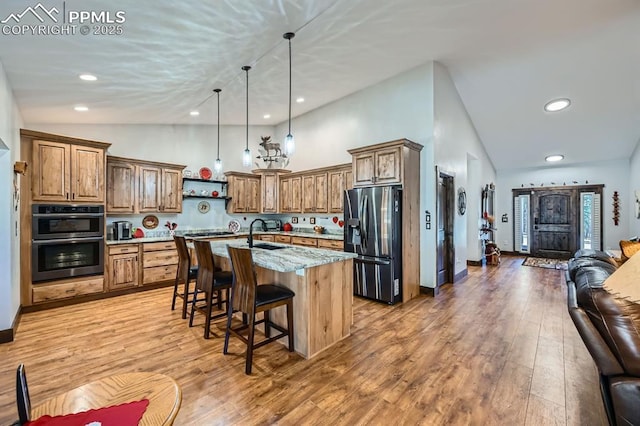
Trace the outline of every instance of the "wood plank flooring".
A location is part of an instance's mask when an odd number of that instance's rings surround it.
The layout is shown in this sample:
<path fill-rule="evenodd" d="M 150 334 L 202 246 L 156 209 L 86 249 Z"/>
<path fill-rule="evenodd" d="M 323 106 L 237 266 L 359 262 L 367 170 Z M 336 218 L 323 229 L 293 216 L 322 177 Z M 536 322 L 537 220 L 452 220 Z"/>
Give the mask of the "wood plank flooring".
<path fill-rule="evenodd" d="M 25 362 L 33 406 L 66 390 L 107 375 L 135 371 L 151 371 L 173 376 L 183 389 L 183 401 L 176 425 L 272 424 L 295 425 L 375 424 L 520 425 L 607 425 L 599 391 L 596 369 L 567 313 L 563 271 L 521 266 L 523 258 L 503 256 L 501 266 L 470 267 L 468 277 L 454 285 L 445 285 L 437 297 L 424 296 L 394 307 L 355 298 L 355 320 L 351 336 L 308 361 L 274 343 L 255 351 L 252 377 L 244 374 L 243 344 L 232 338 L 229 356 L 222 355 L 223 335 L 221 326 L 212 328 L 219 337 L 203 340 L 201 315 L 192 329 L 180 317 L 180 310 L 170 311 L 172 289 L 168 288 L 23 315 L 14 342 L 0 346 L 0 426 L 18 419 L 15 407 L 15 369 L 20 362 Z"/>

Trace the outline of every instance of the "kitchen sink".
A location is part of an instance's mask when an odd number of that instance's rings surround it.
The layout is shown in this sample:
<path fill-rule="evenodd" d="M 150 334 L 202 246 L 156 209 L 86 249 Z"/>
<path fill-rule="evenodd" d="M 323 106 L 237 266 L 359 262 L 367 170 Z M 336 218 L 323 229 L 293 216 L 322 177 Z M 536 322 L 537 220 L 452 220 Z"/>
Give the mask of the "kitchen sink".
<path fill-rule="evenodd" d="M 253 244 L 253 248 L 259 248 L 269 250 L 275 250 L 288 248 L 284 246 L 278 246 L 270 244 L 263 243 Z"/>

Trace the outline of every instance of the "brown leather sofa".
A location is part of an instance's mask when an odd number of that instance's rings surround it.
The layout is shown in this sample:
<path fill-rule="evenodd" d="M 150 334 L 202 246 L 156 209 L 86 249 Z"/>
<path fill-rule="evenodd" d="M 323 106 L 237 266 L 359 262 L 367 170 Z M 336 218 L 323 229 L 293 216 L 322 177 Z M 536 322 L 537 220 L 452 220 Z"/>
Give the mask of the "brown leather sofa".
<path fill-rule="evenodd" d="M 589 250 L 579 250 L 569 262 L 566 278 L 568 289 L 568 311 L 600 374 L 600 387 L 609 423 L 613 425 L 640 425 L 640 305 L 625 300 L 614 296 L 602 288 L 604 282 L 617 268 L 617 263 L 604 252 Z"/>

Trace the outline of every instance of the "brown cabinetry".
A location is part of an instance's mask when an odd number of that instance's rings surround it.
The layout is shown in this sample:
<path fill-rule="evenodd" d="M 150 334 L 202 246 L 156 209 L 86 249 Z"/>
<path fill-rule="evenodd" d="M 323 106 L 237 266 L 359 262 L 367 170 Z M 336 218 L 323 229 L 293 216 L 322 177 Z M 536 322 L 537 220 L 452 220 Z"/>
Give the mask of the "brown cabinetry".
<path fill-rule="evenodd" d="M 284 213 L 302 213 L 302 178 L 299 176 L 289 176 L 285 177 L 281 176 L 279 185 L 280 191 L 279 195 L 280 201 L 280 211 Z"/>
<path fill-rule="evenodd" d="M 182 170 L 185 166 L 163 163 L 144 162 L 139 160 L 107 156 L 107 180 L 109 184 L 107 192 L 107 213 L 180 213 L 182 209 Z"/>
<path fill-rule="evenodd" d="M 275 235 L 274 238 L 274 242 L 289 244 L 291 243 L 291 236 L 285 235 Z"/>
<path fill-rule="evenodd" d="M 64 201 L 100 203 L 104 201 L 104 148 L 64 143 L 45 140 L 33 140 L 32 201 Z"/>
<path fill-rule="evenodd" d="M 397 145 L 383 146 L 376 148 L 365 150 L 363 153 L 360 149 L 348 150 L 353 156 L 354 186 L 388 185 L 402 183 L 402 144 Z"/>
<path fill-rule="evenodd" d="M 313 247 L 317 247 L 317 239 L 315 238 L 306 237 L 292 236 L 291 239 L 291 244 L 296 245 L 306 246 Z"/>
<path fill-rule="evenodd" d="M 228 180 L 228 189 L 231 199 L 227 206 L 227 213 L 259 213 L 261 201 L 261 179 L 259 175 L 235 172 L 229 172 L 225 174 Z"/>
<path fill-rule="evenodd" d="M 139 285 L 139 251 L 138 244 L 126 244 L 122 245 L 108 246 L 108 256 L 106 268 L 107 274 L 107 290 L 116 290 L 126 288 L 135 287 Z"/>
<path fill-rule="evenodd" d="M 333 213 L 343 213 L 344 191 L 352 188 L 352 176 L 353 176 L 351 163 L 349 165 L 336 168 L 336 169 L 328 172 L 328 212 Z"/>
<path fill-rule="evenodd" d="M 287 170 L 265 170 L 259 169 L 252 172 L 261 176 L 261 200 L 260 211 L 263 213 L 278 213 L 280 210 L 280 204 L 279 199 L 281 195 L 279 189 L 281 175 L 291 173 Z"/>
<path fill-rule="evenodd" d="M 322 239 L 318 238 L 317 241 L 317 247 L 319 248 L 323 248 L 342 251 L 344 250 L 344 242 L 341 240 L 336 240 Z"/>
<path fill-rule="evenodd" d="M 318 213 L 328 213 L 327 172 L 321 172 L 302 176 L 302 197 L 303 201 L 302 206 L 302 212 L 305 213 L 311 212 Z"/>
<path fill-rule="evenodd" d="M 171 280 L 175 279 L 177 271 L 178 260 L 178 256 L 175 244 L 172 240 L 167 242 L 143 243 L 142 264 L 143 268 L 142 277 L 142 285 L 147 284 Z"/>
<path fill-rule="evenodd" d="M 34 285 L 32 291 L 32 303 L 38 303 L 47 302 L 87 295 L 104 292 L 104 276 L 95 276 L 90 278 L 67 280 L 62 280 L 58 282 L 50 284 L 42 284 Z"/>

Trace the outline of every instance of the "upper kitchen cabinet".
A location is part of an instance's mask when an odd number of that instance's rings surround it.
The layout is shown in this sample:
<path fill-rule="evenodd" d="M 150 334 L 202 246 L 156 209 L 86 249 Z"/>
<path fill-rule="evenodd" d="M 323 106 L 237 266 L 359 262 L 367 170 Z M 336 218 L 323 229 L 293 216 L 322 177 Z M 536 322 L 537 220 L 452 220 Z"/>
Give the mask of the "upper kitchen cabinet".
<path fill-rule="evenodd" d="M 312 174 L 306 174 L 302 176 L 302 207 L 303 213 L 328 213 L 327 172 L 316 172 Z"/>
<path fill-rule="evenodd" d="M 353 172 L 354 174 L 353 183 L 355 187 L 379 185 L 403 184 L 407 157 L 413 155 L 419 155 L 422 146 L 406 139 L 401 139 L 361 148 L 352 149 L 348 151 L 352 156 Z"/>
<path fill-rule="evenodd" d="M 279 213 L 279 184 L 280 178 L 278 177 L 291 172 L 287 170 L 279 170 L 259 169 L 252 172 L 261 176 L 261 213 Z"/>
<path fill-rule="evenodd" d="M 344 191 L 352 188 L 352 164 L 347 164 L 342 166 L 338 166 L 328 172 L 328 212 L 333 213 L 343 213 Z"/>
<path fill-rule="evenodd" d="M 231 201 L 227 204 L 227 213 L 260 213 L 261 195 L 261 179 L 260 175 L 237 172 L 225 172 L 228 180 L 228 192 L 231 197 Z"/>
<path fill-rule="evenodd" d="M 41 136 L 47 137 L 40 139 L 32 139 L 31 153 L 33 167 L 31 172 L 32 192 L 32 200 L 55 202 L 60 201 L 102 203 L 105 198 L 104 172 L 105 168 L 105 149 L 110 145 L 98 142 L 86 141 L 52 135 L 47 135 L 37 132 L 21 131 L 22 137 L 28 140 L 31 135 L 36 137 Z M 70 139 L 73 143 L 63 142 Z"/>
<path fill-rule="evenodd" d="M 109 184 L 107 195 L 107 213 L 180 213 L 182 209 L 182 170 L 186 166 L 165 163 L 151 162 L 118 157 L 107 156 L 107 180 Z"/>
<path fill-rule="evenodd" d="M 280 212 L 285 213 L 302 213 L 302 177 L 298 175 L 290 176 L 286 175 L 284 176 L 280 176 L 279 191 Z"/>

